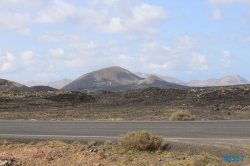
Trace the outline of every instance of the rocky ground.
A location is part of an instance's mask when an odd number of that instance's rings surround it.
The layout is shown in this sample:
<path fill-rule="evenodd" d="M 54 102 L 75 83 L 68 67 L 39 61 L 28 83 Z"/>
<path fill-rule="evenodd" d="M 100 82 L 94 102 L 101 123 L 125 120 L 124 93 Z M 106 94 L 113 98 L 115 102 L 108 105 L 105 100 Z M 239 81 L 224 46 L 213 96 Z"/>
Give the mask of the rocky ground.
<path fill-rule="evenodd" d="M 177 89 L 167 89 L 151 88 L 131 90 L 120 92 L 110 92 L 106 91 L 101 93 L 83 92 L 52 91 L 30 92 L 6 91 L 0 91 L 0 119 L 26 119 L 49 120 L 168 120 L 171 114 L 178 110 L 188 110 L 193 116 L 194 114 L 196 120 L 218 120 L 241 119 L 250 120 L 250 90 L 249 86 L 235 86 L 233 87 L 203 88 Z"/>

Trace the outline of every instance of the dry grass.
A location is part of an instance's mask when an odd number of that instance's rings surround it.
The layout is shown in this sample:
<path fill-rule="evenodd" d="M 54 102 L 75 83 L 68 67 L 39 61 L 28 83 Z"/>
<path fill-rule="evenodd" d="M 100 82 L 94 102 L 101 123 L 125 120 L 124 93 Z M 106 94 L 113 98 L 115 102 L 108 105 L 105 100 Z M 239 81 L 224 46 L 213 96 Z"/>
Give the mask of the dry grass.
<path fill-rule="evenodd" d="M 192 155 L 186 152 L 182 152 L 174 151 L 176 152 L 162 151 L 124 151 L 122 154 L 120 150 L 124 147 L 122 147 L 116 143 L 110 141 L 106 141 L 103 145 L 98 146 L 92 142 L 88 144 L 83 144 L 79 142 L 68 143 L 61 141 L 44 141 L 36 143 L 18 143 L 6 141 L 0 141 L 0 159 L 8 159 L 15 158 L 16 161 L 15 164 L 21 166 L 61 166 L 65 165 L 70 166 L 115 166 L 113 165 L 122 166 L 120 165 L 129 166 L 133 165 L 136 166 L 151 166 L 155 165 L 168 166 L 180 166 L 178 165 L 187 166 L 230 166 L 230 164 L 224 163 L 222 158 L 215 157 L 210 155 L 206 153 L 202 153 L 198 155 Z M 99 150 L 96 152 L 91 152 L 90 150 L 95 148 Z M 248 160 L 246 159 L 245 165 Z"/>
<path fill-rule="evenodd" d="M 217 157 L 209 155 L 210 154 L 205 153 L 201 153 L 201 154 L 194 157 L 191 162 L 192 164 L 190 165 L 197 166 L 220 166 L 221 164 L 221 159 Z"/>
<path fill-rule="evenodd" d="M 190 112 L 186 111 L 176 111 L 178 112 L 174 112 L 169 119 L 169 120 L 174 121 L 188 121 L 195 120 L 195 117 L 190 114 Z"/>
<path fill-rule="evenodd" d="M 119 144 L 121 148 L 128 150 L 149 151 L 161 150 L 164 149 L 166 147 L 166 143 L 163 137 L 161 136 L 156 136 L 146 131 L 142 131 L 140 132 L 129 132 L 126 134 L 121 136 L 119 140 Z"/>
<path fill-rule="evenodd" d="M 118 143 L 115 143 L 111 141 L 105 141 L 103 145 L 98 145 L 94 140 L 85 144 L 78 142 L 68 143 L 61 141 L 43 141 L 35 143 L 19 143 L 0 140 L 0 160 L 7 159 L 15 159 L 15 164 L 19 166 L 60 166 L 64 165 L 71 166 L 105 166 L 115 166 L 113 165 L 122 166 L 120 165 L 128 166 L 132 165 L 137 166 L 152 166 L 150 165 L 173 166 L 229 166 L 232 164 L 223 162 L 223 159 L 203 153 L 197 155 L 186 152 L 177 152 L 179 151 L 170 152 L 164 149 L 167 145 L 163 137 L 154 135 L 146 131 L 139 132 L 129 132 L 126 134 L 121 136 Z M 249 162 L 248 157 L 244 161 Z"/>

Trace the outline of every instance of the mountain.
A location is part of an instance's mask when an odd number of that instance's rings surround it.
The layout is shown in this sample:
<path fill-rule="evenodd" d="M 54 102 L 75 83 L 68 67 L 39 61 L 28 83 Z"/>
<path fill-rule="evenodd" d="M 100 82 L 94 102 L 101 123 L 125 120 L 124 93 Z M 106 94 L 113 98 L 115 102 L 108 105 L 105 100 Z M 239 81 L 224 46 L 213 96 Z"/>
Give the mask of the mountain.
<path fill-rule="evenodd" d="M 172 83 L 183 85 L 187 84 L 183 81 L 173 77 L 168 76 L 164 76 L 155 74 L 152 74 L 164 80 L 165 81 Z M 149 77 L 151 74 L 138 72 L 133 73 L 140 77 L 145 78 Z"/>
<path fill-rule="evenodd" d="M 218 79 L 214 78 L 202 81 L 200 80 L 192 80 L 187 83 L 187 85 L 192 86 L 202 87 L 205 86 L 226 86 L 235 85 L 250 84 L 250 82 L 245 79 L 242 77 L 238 75 L 228 75 L 230 76 L 226 76 L 220 79 Z"/>
<path fill-rule="evenodd" d="M 167 82 L 164 80 L 154 75 L 151 75 L 149 76 L 143 80 L 138 81 L 138 85 L 144 87 L 148 87 L 153 86 L 151 87 L 167 88 L 178 88 L 185 87 L 178 84 Z"/>
<path fill-rule="evenodd" d="M 226 76 L 220 79 L 213 78 L 205 80 L 202 81 L 202 80 L 195 79 L 188 82 L 187 83 L 176 78 L 171 77 L 167 76 L 158 75 L 154 74 L 156 76 L 164 80 L 165 81 L 172 83 L 176 83 L 177 84 L 189 86 L 196 87 L 214 86 L 224 86 L 235 85 L 250 84 L 250 82 L 242 77 L 238 75 L 232 75 Z M 147 73 L 135 72 L 136 75 L 143 78 L 146 78 L 151 75 Z"/>
<path fill-rule="evenodd" d="M 65 79 L 57 81 L 51 82 L 45 83 L 47 82 L 37 81 L 30 81 L 23 84 L 27 86 L 29 86 L 27 87 L 38 86 L 49 86 L 56 89 L 60 89 L 72 81 L 73 80 L 69 79 L 65 78 Z"/>
<path fill-rule="evenodd" d="M 48 84 L 46 85 L 52 87 L 56 89 L 60 89 L 65 86 L 71 82 L 73 81 L 70 79 L 65 78 L 65 79 L 53 82 L 46 83 Z"/>
<path fill-rule="evenodd" d="M 62 90 L 71 91 L 75 90 L 76 91 L 88 91 L 86 90 L 95 91 L 102 91 L 106 90 L 115 91 L 119 91 L 131 89 L 150 87 L 162 87 L 167 88 L 168 84 L 170 88 L 174 85 L 172 84 L 168 83 L 165 81 L 155 76 L 151 76 L 145 79 L 140 77 L 129 71 L 120 67 L 116 66 L 113 67 L 110 67 L 88 73 L 81 76 L 64 87 L 63 86 Z M 175 84 L 174 83 L 175 88 L 176 87 L 182 88 L 183 86 Z"/>
<path fill-rule="evenodd" d="M 63 86 L 62 90 L 73 91 L 73 90 L 80 91 L 87 91 L 85 90 L 96 91 L 107 90 L 116 91 L 120 89 L 122 90 L 129 89 L 130 85 L 132 87 L 136 85 L 137 85 L 137 81 L 142 80 L 144 79 L 142 78 L 141 78 L 127 70 L 116 66 L 112 67 L 110 67 L 88 73 L 81 76 L 64 87 Z"/>
<path fill-rule="evenodd" d="M 0 90 L 9 90 L 13 91 L 15 90 L 19 91 L 34 92 L 34 90 L 22 84 L 12 81 L 4 79 L 0 79 Z"/>

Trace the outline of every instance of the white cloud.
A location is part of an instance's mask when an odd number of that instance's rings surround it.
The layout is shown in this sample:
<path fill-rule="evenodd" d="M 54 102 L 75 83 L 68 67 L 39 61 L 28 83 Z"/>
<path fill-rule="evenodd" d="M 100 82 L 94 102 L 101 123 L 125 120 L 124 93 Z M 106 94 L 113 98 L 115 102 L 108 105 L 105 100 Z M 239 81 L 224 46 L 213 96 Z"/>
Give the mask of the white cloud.
<path fill-rule="evenodd" d="M 149 66 L 149 68 L 153 69 L 157 71 L 159 71 L 163 69 L 164 70 L 170 70 L 174 68 L 175 66 L 175 64 L 171 62 L 166 62 L 162 64 L 160 64 L 150 63 Z"/>
<path fill-rule="evenodd" d="M 225 5 L 229 5 L 238 4 L 236 3 L 241 4 L 245 5 L 250 6 L 250 1 L 248 0 L 208 0 L 207 2 L 210 4 L 218 4 Z"/>
<path fill-rule="evenodd" d="M 70 44 L 69 46 L 69 50 L 74 54 L 71 56 L 76 57 L 87 57 L 85 58 L 89 57 L 94 58 L 95 56 L 99 56 L 99 54 L 101 51 L 101 45 L 95 42 L 91 41 L 90 42 L 86 42 Z"/>
<path fill-rule="evenodd" d="M 232 63 L 231 60 L 232 55 L 231 55 L 230 51 L 225 50 L 225 51 L 222 52 L 222 58 L 220 60 L 221 66 L 224 67 L 230 67 Z"/>
<path fill-rule="evenodd" d="M 111 18 L 109 23 L 105 25 L 102 25 L 101 28 L 98 28 L 98 32 L 99 31 L 106 33 L 124 33 L 130 31 L 130 29 L 122 25 L 121 20 L 119 17 L 113 17 L 115 18 Z"/>
<path fill-rule="evenodd" d="M 0 52 L 1 53 L 0 56 L 0 73 L 8 73 L 12 72 L 16 70 L 16 66 L 14 65 L 15 63 L 16 57 L 12 54 L 8 52 L 4 53 Z"/>
<path fill-rule="evenodd" d="M 72 35 L 66 34 L 62 31 L 56 31 L 58 32 L 52 31 L 54 32 L 46 32 L 45 35 L 38 37 L 38 39 L 37 40 L 41 42 L 77 42 L 84 41 L 87 39 L 78 36 L 76 35 Z"/>
<path fill-rule="evenodd" d="M 7 62 L 5 64 L 4 62 L 0 69 L 1 74 L 2 73 L 6 73 L 13 72 L 15 69 L 13 65 L 11 63 Z"/>
<path fill-rule="evenodd" d="M 151 5 L 144 3 L 142 3 L 138 6 L 136 6 L 132 9 L 133 19 L 128 19 L 127 21 L 127 25 L 136 26 L 142 27 L 154 24 L 160 21 L 162 21 L 168 19 L 168 17 L 167 12 L 163 8 L 155 6 L 151 6 Z"/>
<path fill-rule="evenodd" d="M 21 35 L 29 37 L 32 37 L 34 35 L 32 31 L 31 30 L 27 28 L 22 28 L 24 29 L 19 29 L 18 31 Z"/>
<path fill-rule="evenodd" d="M 97 30 L 101 32 L 107 33 L 111 33 L 124 34 L 134 32 L 149 33 L 154 34 L 159 33 L 159 29 L 151 28 L 158 23 L 159 23 L 168 19 L 168 15 L 166 10 L 162 7 L 154 6 L 144 3 L 140 3 L 139 5 L 134 6 L 130 6 L 131 4 L 127 5 L 132 9 L 127 8 L 126 12 L 123 5 L 122 7 L 118 5 L 115 6 L 117 16 L 115 17 L 110 18 L 109 22 L 105 24 L 100 25 Z M 123 1 L 119 1 L 120 4 L 124 3 Z"/>
<path fill-rule="evenodd" d="M 183 71 L 202 70 L 206 70 L 209 68 L 209 64 L 207 59 L 205 55 L 201 55 L 197 53 L 193 52 L 195 51 L 199 51 L 200 50 L 200 46 L 198 44 L 192 37 L 188 36 L 184 36 L 173 40 L 173 44 L 169 46 L 163 46 L 156 42 L 148 43 L 141 45 L 141 50 L 140 54 L 142 59 L 144 59 L 144 67 L 152 69 L 156 72 L 163 71 L 161 70 L 176 71 Z"/>
<path fill-rule="evenodd" d="M 59 49 L 50 49 L 49 51 L 50 55 L 51 55 L 55 57 L 63 57 L 65 52 L 64 51 L 62 48 L 57 48 Z"/>
<path fill-rule="evenodd" d="M 34 59 L 35 56 L 33 52 L 31 51 L 25 51 L 27 52 L 22 52 L 21 55 L 21 59 L 25 61 L 31 60 Z"/>
<path fill-rule="evenodd" d="M 196 69 L 203 70 L 207 70 L 208 68 L 208 63 L 206 57 L 206 56 L 194 53 L 192 53 L 190 61 L 190 65 L 189 63 L 190 67 L 191 67 L 195 70 Z"/>
<path fill-rule="evenodd" d="M 6 58 L 7 58 L 9 62 L 10 60 L 10 62 L 15 60 L 16 59 L 14 55 L 8 52 L 6 54 Z"/>
<path fill-rule="evenodd" d="M 16 8 L 24 7 L 29 8 L 33 7 L 32 8 L 41 6 L 42 5 L 44 1 L 42 0 L 1 0 L 0 3 L 0 8 L 13 7 L 11 8 L 18 7 Z"/>
<path fill-rule="evenodd" d="M 239 40 L 241 41 L 239 42 L 246 43 L 250 42 L 250 37 L 243 39 Z"/>
<path fill-rule="evenodd" d="M 250 12 L 246 13 L 245 12 L 242 16 L 241 21 L 242 24 L 246 24 L 250 23 Z"/>
<path fill-rule="evenodd" d="M 174 47 L 176 47 L 176 49 L 183 50 L 195 50 L 200 49 L 200 47 L 197 42 L 198 41 L 195 41 L 192 37 L 188 36 L 183 36 L 185 37 L 181 37 L 174 39 Z"/>
<path fill-rule="evenodd" d="M 43 63 L 40 60 L 39 55 L 38 55 L 32 51 L 24 51 L 26 52 L 22 52 L 20 55 L 20 59 L 22 62 L 22 63 L 26 69 L 30 70 L 37 67 L 41 65 Z"/>
<path fill-rule="evenodd" d="M 220 59 L 221 65 L 223 67 L 230 67 L 231 65 L 231 61 L 228 59 Z"/>
<path fill-rule="evenodd" d="M 4 30 L 15 29 L 22 28 L 28 26 L 32 24 L 32 20 L 31 19 L 30 14 L 26 13 L 13 13 L 6 11 L 0 11 L 0 30 Z"/>
<path fill-rule="evenodd" d="M 222 15 L 221 10 L 217 8 L 218 9 L 213 9 L 213 16 L 211 18 L 212 21 L 219 21 L 224 20 L 224 16 Z"/>
<path fill-rule="evenodd" d="M 97 13 L 94 9 L 86 8 L 85 8 L 81 6 L 75 5 L 59 0 L 53 0 L 50 4 L 38 12 L 38 16 L 35 20 L 35 22 L 42 23 L 100 23 L 106 20 L 108 16 L 108 12 L 106 9 L 100 10 L 99 9 Z"/>
<path fill-rule="evenodd" d="M 42 80 L 40 81 L 45 80 L 49 80 L 47 79 L 52 80 L 50 79 L 54 80 L 59 78 L 59 75 L 58 75 L 54 73 L 43 72 L 45 73 L 36 74 L 34 78 L 36 80 Z"/>
<path fill-rule="evenodd" d="M 223 57 L 226 58 L 231 58 L 231 54 L 230 51 L 225 50 L 224 52 L 223 50 Z"/>

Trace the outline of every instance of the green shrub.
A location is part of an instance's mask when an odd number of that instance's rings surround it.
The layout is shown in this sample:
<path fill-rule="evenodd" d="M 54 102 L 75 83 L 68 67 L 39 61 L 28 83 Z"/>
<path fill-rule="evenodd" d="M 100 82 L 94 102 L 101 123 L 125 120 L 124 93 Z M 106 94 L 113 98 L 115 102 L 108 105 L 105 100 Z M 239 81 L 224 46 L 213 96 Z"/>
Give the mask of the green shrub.
<path fill-rule="evenodd" d="M 191 115 L 188 111 L 176 111 L 178 112 L 174 112 L 169 119 L 169 120 L 176 121 L 188 121 L 196 119 L 195 118 L 195 117 Z"/>
<path fill-rule="evenodd" d="M 154 135 L 151 133 L 146 131 L 143 131 L 139 132 L 129 132 L 126 134 L 121 136 L 119 140 L 119 146 L 123 148 L 124 149 L 129 150 L 148 151 L 162 150 L 163 149 L 166 147 L 166 143 L 163 137 Z"/>

